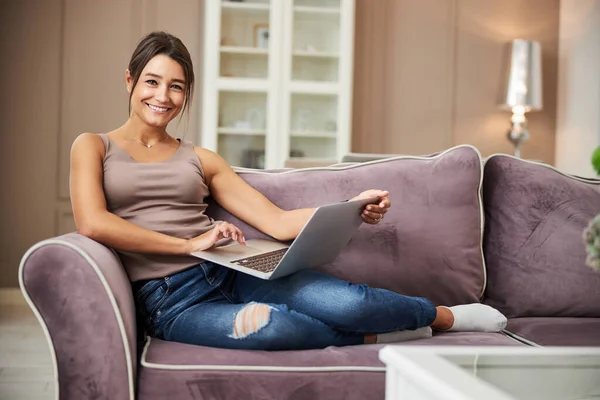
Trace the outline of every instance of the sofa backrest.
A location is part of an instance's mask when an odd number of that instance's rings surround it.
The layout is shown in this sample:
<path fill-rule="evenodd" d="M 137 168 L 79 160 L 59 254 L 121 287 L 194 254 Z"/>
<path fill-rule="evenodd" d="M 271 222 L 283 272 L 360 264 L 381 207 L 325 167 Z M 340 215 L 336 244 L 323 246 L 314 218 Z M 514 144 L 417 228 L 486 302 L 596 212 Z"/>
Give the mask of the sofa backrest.
<path fill-rule="evenodd" d="M 482 252 L 483 213 L 480 192 L 482 176 L 481 159 L 477 150 L 470 146 L 459 146 L 430 157 L 401 156 L 368 162 L 329 167 L 279 171 L 238 170 L 238 174 L 282 209 L 314 207 L 351 198 L 368 189 L 389 189 L 392 207 L 378 226 L 364 224 L 334 262 L 321 268 L 326 273 L 357 283 L 364 283 L 409 295 L 427 297 L 435 303 L 449 305 L 479 301 L 485 288 L 485 270 Z M 217 204 L 210 203 L 206 213 L 216 219 L 232 222 L 242 230 L 247 238 L 266 238 L 266 236 L 229 214 Z"/>
<path fill-rule="evenodd" d="M 581 232 L 592 218 L 600 212 L 600 181 L 579 178 L 562 173 L 550 166 L 522 160 L 506 155 L 493 155 L 485 161 L 483 193 L 486 221 L 485 225 L 484 250 L 488 272 L 488 284 L 485 296 L 485 302 L 497 308 L 509 317 L 555 316 L 572 317 L 600 317 L 600 273 L 596 273 L 585 265 L 586 254 Z"/>

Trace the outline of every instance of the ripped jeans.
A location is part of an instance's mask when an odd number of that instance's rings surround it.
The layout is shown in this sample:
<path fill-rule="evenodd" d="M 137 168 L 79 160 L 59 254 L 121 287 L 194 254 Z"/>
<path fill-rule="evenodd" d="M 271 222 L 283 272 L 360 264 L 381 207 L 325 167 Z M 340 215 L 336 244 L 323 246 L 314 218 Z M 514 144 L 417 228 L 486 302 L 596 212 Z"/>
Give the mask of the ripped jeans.
<path fill-rule="evenodd" d="M 193 267 L 167 277 L 134 284 L 134 293 L 137 305 L 145 320 L 145 326 L 149 335 L 166 340 L 215 347 L 238 349 L 276 350 L 309 349 L 360 344 L 364 343 L 365 334 L 381 333 L 408 329 L 412 330 L 429 325 L 434 321 L 436 314 L 435 306 L 428 299 L 404 296 L 388 290 L 350 283 L 312 270 L 306 270 L 271 281 L 263 280 L 206 261 Z"/>

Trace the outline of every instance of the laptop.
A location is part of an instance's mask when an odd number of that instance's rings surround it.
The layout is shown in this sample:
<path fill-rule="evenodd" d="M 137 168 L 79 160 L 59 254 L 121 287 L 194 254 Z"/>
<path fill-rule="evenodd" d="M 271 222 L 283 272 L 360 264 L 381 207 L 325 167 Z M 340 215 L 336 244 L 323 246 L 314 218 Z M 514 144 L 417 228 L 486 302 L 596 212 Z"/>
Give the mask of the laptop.
<path fill-rule="evenodd" d="M 236 242 L 202 251 L 192 253 L 193 256 L 266 280 L 271 280 L 291 274 L 300 270 L 318 267 L 334 260 L 342 249 L 349 241 L 362 222 L 361 212 L 366 205 L 377 203 L 380 198 L 369 198 L 337 203 L 318 207 L 298 235 L 290 245 L 276 241 L 257 239 L 246 240 L 246 247 Z"/>

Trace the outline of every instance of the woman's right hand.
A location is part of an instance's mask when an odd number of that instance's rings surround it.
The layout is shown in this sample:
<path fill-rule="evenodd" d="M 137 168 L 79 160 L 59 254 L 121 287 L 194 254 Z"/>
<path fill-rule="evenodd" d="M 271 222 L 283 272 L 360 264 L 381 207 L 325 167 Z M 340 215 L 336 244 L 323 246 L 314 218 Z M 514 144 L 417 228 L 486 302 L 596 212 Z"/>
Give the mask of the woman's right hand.
<path fill-rule="evenodd" d="M 240 229 L 234 225 L 226 222 L 220 222 L 211 230 L 203 234 L 191 239 L 188 239 L 187 247 L 188 249 L 188 253 L 192 253 L 198 251 L 206 250 L 214 247 L 217 242 L 218 241 L 224 238 L 230 238 L 238 242 L 243 245 L 246 245 L 246 241 Z"/>

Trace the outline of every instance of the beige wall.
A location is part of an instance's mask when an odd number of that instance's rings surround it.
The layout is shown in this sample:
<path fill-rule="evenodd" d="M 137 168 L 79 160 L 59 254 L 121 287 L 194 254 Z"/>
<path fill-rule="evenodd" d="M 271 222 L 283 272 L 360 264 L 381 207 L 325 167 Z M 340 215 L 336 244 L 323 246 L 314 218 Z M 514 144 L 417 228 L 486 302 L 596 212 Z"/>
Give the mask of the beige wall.
<path fill-rule="evenodd" d="M 0 120 L 2 124 L 0 155 L 0 231 L 0 286 L 17 286 L 17 269 L 19 260 L 28 245 L 55 234 L 57 165 L 58 133 L 60 121 L 60 55 L 62 8 L 61 0 L 33 1 L 24 0 L 19 2 L 0 2 L 0 52 L 2 58 L 0 62 L 0 86 L 4 94 L 0 103 Z"/>
<path fill-rule="evenodd" d="M 451 146 L 453 71 L 453 32 L 454 10 L 453 1 L 445 0 L 358 0 L 356 5 L 355 64 L 352 150 L 356 152 L 422 154 Z"/>
<path fill-rule="evenodd" d="M 561 0 L 559 81 L 556 148 L 556 167 L 565 172 L 588 177 L 598 177 L 591 165 L 591 155 L 594 149 L 600 145 L 600 0 Z"/>
<path fill-rule="evenodd" d="M 556 108 L 559 0 L 357 0 L 354 121 L 352 150 L 357 152 L 425 154 L 463 143 L 475 145 L 485 156 L 497 152 L 513 152 L 512 144 L 506 138 L 511 114 L 498 108 L 505 68 L 506 43 L 515 37 L 540 41 L 543 53 L 544 110 L 528 115 L 532 139 L 523 146 L 522 157 L 553 163 Z"/>

